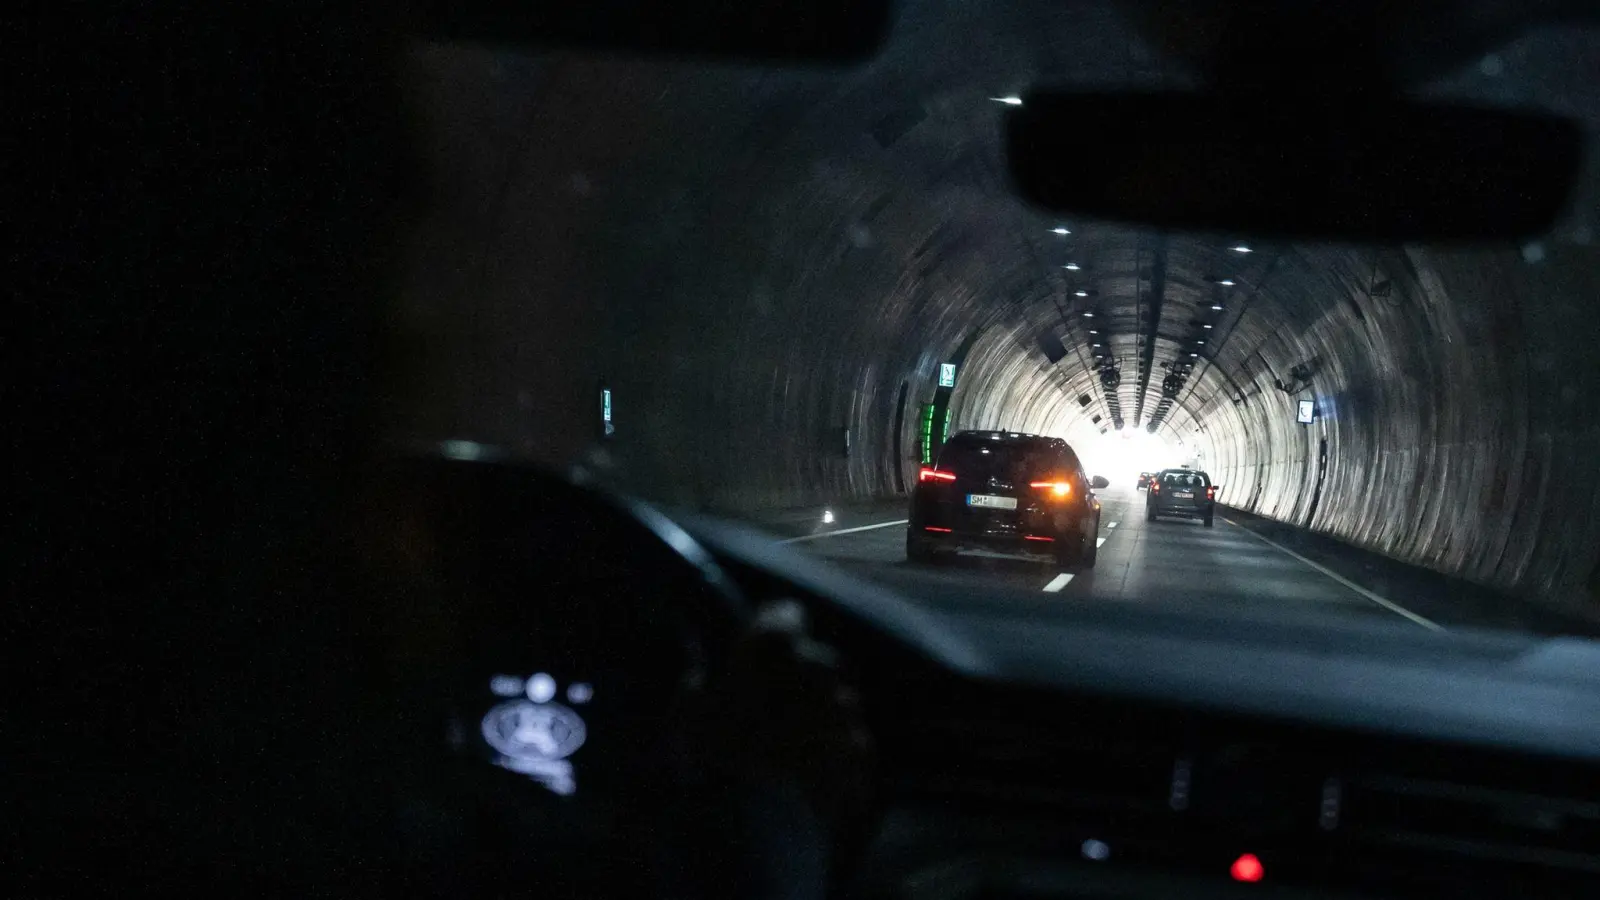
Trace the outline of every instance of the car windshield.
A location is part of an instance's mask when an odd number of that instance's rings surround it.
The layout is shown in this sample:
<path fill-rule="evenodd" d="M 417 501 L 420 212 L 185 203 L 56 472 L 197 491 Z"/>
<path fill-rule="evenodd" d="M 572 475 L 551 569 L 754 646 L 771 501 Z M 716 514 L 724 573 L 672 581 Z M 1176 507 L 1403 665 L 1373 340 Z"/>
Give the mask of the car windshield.
<path fill-rule="evenodd" d="M 1396 628 L 1480 627 L 1586 634 L 1600 601 L 1600 481 L 1575 479 L 1600 439 L 1586 401 L 1600 395 L 1600 247 L 1596 153 L 1560 221 L 1525 242 L 1351 244 L 1258 234 L 1192 233 L 1050 213 L 1020 199 L 1007 173 L 1001 122 L 1032 86 L 1192 89 L 1193 68 L 1104 3 L 908 4 L 881 52 L 858 66 L 766 65 L 426 43 L 412 49 L 408 77 L 433 213 L 410 237 L 400 322 L 418 344 L 419 436 L 489 441 L 564 468 L 575 464 L 658 506 L 749 522 L 806 555 L 913 594 L 950 582 L 995 595 L 1037 594 L 1072 573 L 1062 596 L 1151 608 L 1172 604 L 1390 621 Z M 1592 26 L 1558 23 L 1479 42 L 1408 78 L 1414 96 L 1553 111 L 1600 131 L 1600 39 Z M 1063 497 L 1028 546 L 1001 546 L 1030 503 L 975 499 L 923 471 L 996 472 L 1043 451 L 1006 441 L 949 442 L 958 432 L 996 430 L 1065 440 L 1083 474 L 1109 485 Z M 1181 520 L 1157 508 L 1140 474 L 1180 466 L 1160 483 L 1215 488 L 1214 503 Z M 915 529 L 918 492 L 948 505 L 987 503 L 983 515 Z M 921 537 L 939 554 L 908 562 L 908 542 Z M 1139 573 L 1189 567 L 1160 583 Z"/>

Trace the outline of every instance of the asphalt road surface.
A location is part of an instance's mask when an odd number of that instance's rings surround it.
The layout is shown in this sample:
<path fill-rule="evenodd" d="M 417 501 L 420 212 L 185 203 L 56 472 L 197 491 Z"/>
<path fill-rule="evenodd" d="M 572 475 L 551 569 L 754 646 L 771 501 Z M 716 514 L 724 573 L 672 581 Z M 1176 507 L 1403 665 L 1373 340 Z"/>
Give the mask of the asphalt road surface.
<path fill-rule="evenodd" d="M 1475 626 L 1553 633 L 1583 632 L 1584 627 L 1478 586 L 1395 562 L 1308 531 L 1219 508 L 1213 528 L 1185 518 L 1146 522 L 1143 491 L 1114 487 L 1099 493 L 1103 508 L 1096 567 L 1061 568 L 1044 559 L 973 551 L 929 566 L 906 561 L 904 504 L 829 513 L 829 521 L 773 523 L 782 540 L 866 579 L 928 599 L 959 595 L 971 603 L 973 584 L 984 586 L 986 602 L 1047 606 L 1068 603 L 1160 604 L 1167 608 L 1249 606 L 1276 612 L 1385 617 L 1419 630 Z"/>

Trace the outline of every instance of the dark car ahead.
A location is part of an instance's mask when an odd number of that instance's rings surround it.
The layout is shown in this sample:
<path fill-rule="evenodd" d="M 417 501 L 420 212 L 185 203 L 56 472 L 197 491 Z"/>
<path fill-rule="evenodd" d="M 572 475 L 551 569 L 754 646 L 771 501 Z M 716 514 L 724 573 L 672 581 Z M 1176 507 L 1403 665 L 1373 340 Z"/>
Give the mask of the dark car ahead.
<path fill-rule="evenodd" d="M 1104 477 L 1087 478 L 1075 453 L 1065 441 L 1056 438 L 999 431 L 962 431 L 947 440 L 933 468 L 922 468 L 912 498 L 907 537 L 907 558 L 923 563 L 964 548 L 1051 555 L 1062 565 L 1095 565 L 1100 508 L 1092 490 L 1108 485 Z"/>
<path fill-rule="evenodd" d="M 1161 516 L 1180 516 L 1202 519 L 1205 526 L 1212 527 L 1217 486 L 1212 484 L 1206 472 L 1192 469 L 1167 469 L 1157 473 L 1151 479 L 1147 497 L 1147 519 L 1154 522 Z"/>
<path fill-rule="evenodd" d="M 1153 476 L 1150 472 L 1141 472 L 1138 477 L 1136 488 L 1138 490 L 1146 490 L 1148 487 Z"/>

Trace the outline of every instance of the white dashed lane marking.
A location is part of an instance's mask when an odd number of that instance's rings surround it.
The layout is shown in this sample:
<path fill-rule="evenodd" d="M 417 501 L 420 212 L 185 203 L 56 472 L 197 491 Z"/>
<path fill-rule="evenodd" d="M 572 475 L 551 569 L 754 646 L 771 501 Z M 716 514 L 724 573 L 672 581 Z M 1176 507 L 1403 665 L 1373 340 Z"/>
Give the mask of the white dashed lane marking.
<path fill-rule="evenodd" d="M 1072 581 L 1075 575 L 1068 573 L 1060 573 L 1042 589 L 1046 592 L 1059 592 Z"/>

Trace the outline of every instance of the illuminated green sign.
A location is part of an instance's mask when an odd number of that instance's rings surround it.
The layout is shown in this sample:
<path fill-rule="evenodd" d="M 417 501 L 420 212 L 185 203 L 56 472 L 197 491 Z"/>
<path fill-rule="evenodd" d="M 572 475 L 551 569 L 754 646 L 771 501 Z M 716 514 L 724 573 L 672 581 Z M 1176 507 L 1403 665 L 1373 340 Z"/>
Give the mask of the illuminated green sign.
<path fill-rule="evenodd" d="M 936 446 L 941 445 L 949 433 L 951 414 L 949 409 L 944 409 L 942 421 L 937 418 L 938 404 L 926 403 L 921 405 L 918 427 L 918 442 L 922 464 L 931 466 Z"/>
<path fill-rule="evenodd" d="M 927 465 L 932 463 L 932 429 L 934 418 L 934 404 L 922 404 L 921 409 L 918 432 L 921 463 Z"/>
<path fill-rule="evenodd" d="M 944 363 L 940 365 L 939 380 L 939 386 L 945 388 L 953 388 L 955 384 L 957 366 L 952 363 Z"/>

